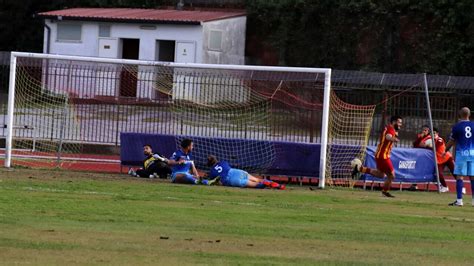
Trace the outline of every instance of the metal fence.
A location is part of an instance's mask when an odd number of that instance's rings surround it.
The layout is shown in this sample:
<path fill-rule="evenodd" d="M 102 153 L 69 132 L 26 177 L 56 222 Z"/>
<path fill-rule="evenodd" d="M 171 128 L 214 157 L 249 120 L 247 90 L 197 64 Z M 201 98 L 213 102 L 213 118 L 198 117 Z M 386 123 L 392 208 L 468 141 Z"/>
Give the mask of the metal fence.
<path fill-rule="evenodd" d="M 35 110 L 33 114 L 27 115 L 31 110 L 22 110 L 16 121 L 17 125 L 46 125 L 47 130 L 18 130 L 15 134 L 20 137 L 52 140 L 61 138 L 65 141 L 116 145 L 120 145 L 119 132 L 131 132 L 221 136 L 240 138 L 267 139 L 296 142 L 320 142 L 320 136 L 322 107 L 322 77 L 284 77 L 282 73 L 274 73 L 265 77 L 252 74 L 227 73 L 227 78 L 222 78 L 223 73 L 218 73 L 210 78 L 214 85 L 203 98 L 208 99 L 231 90 L 236 91 L 240 85 L 232 84 L 237 80 L 248 79 L 245 84 L 252 87 L 262 95 L 269 95 L 279 84 L 279 80 L 285 79 L 284 89 L 292 93 L 279 95 L 279 100 L 264 106 L 256 107 L 255 117 L 244 117 L 239 108 L 250 108 L 236 105 L 234 112 L 230 114 L 234 118 L 238 118 L 235 123 L 227 123 L 228 128 L 211 130 L 199 121 L 210 114 L 203 113 L 203 109 L 187 105 L 186 98 L 177 99 L 170 96 L 176 86 L 191 88 L 196 82 L 203 86 L 208 86 L 204 80 L 197 80 L 192 75 L 182 79 L 176 79 L 174 86 L 158 75 L 155 69 L 135 68 L 136 73 L 130 75 L 140 77 L 132 82 L 124 82 L 124 69 L 116 66 L 95 64 L 89 65 L 52 62 L 46 68 L 44 60 L 26 68 L 26 74 L 46 83 L 50 90 L 47 94 L 42 92 L 34 94 L 34 88 L 29 88 L 29 100 L 61 101 L 60 97 L 54 94 L 55 88 L 66 88 L 70 103 L 74 105 L 74 123 L 80 123 L 80 132 L 71 127 L 65 127 L 63 131 L 58 129 L 68 117 L 60 107 L 53 104 L 49 107 Z M 373 104 L 377 105 L 369 140 L 369 145 L 376 145 L 381 129 L 390 115 L 398 114 L 404 116 L 405 124 L 401 132 L 402 146 L 410 146 L 421 126 L 428 123 L 422 75 L 409 75 L 374 73 L 334 70 L 332 78 L 332 88 L 343 101 L 356 105 Z M 458 109 L 462 106 L 474 107 L 474 78 L 466 77 L 436 76 L 428 76 L 434 125 L 440 129 L 443 137 L 449 133 L 451 125 L 456 121 Z M 3 93 L 0 103 L 0 125 L 6 124 L 6 93 L 8 74 L 7 55 L 0 69 L 0 82 Z M 264 121 L 258 117 L 261 113 L 269 113 L 271 118 Z M 224 115 L 213 117 L 223 121 L 229 116 L 229 112 Z M 148 86 L 155 88 L 151 92 L 140 89 Z M 0 136 L 5 137 L 6 130 L 1 126 Z M 177 112 L 183 117 L 190 117 L 190 119 L 176 119 Z M 117 88 L 121 84 L 126 84 L 125 89 Z M 241 118 L 255 123 L 242 122 Z M 106 93 L 107 88 L 114 88 Z M 126 89 L 133 88 L 132 93 Z"/>
<path fill-rule="evenodd" d="M 3 125 L 4 125 L 3 121 L 5 121 L 5 118 L 7 111 L 8 85 L 9 77 L 9 69 L 10 53 L 8 52 L 0 52 L 0 136 L 5 136 L 6 131 L 5 130 Z"/>

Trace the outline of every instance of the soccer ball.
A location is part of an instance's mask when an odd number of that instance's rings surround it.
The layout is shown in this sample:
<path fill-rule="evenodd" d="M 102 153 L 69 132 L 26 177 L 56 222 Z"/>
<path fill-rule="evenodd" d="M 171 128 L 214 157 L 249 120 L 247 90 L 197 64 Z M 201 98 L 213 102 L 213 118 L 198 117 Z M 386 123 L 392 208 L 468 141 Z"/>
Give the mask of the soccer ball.
<path fill-rule="evenodd" d="M 351 162 L 351 169 L 355 168 L 357 165 L 358 170 L 362 164 L 361 160 L 358 158 L 354 158 Z"/>

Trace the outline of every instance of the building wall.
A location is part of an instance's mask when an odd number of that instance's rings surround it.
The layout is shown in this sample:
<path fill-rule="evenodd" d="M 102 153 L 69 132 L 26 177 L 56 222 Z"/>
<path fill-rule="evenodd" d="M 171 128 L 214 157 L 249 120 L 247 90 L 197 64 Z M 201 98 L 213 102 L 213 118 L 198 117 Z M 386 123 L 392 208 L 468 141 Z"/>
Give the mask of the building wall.
<path fill-rule="evenodd" d="M 214 64 L 232 64 L 243 65 L 245 57 L 246 20 L 246 17 L 238 17 L 227 19 L 203 23 L 203 62 Z M 211 31 L 222 31 L 222 50 L 212 50 L 209 45 Z"/>
<path fill-rule="evenodd" d="M 158 52 L 157 40 L 171 40 L 176 41 L 175 62 L 213 63 L 218 64 L 244 64 L 245 42 L 245 33 L 246 17 L 240 17 L 225 20 L 209 22 L 202 25 L 166 25 L 114 23 L 101 23 L 110 25 L 110 37 L 99 37 L 99 22 L 67 22 L 82 24 L 82 30 L 81 41 L 73 42 L 57 41 L 57 22 L 46 20 L 47 25 L 51 28 L 50 53 L 57 54 L 99 57 L 122 58 L 120 39 L 126 38 L 135 39 L 140 39 L 139 50 L 139 60 L 156 61 Z M 87 81 L 66 78 L 84 74 L 74 73 L 74 69 L 65 69 L 60 70 L 68 72 L 60 76 L 44 78 L 48 81 L 47 86 L 54 91 L 64 91 L 63 86 L 68 85 L 67 91 L 75 97 L 86 98 L 93 98 L 101 96 L 113 97 L 118 95 L 120 88 L 120 71 L 116 71 L 111 77 L 109 71 L 93 70 L 87 73 L 90 77 Z M 227 100 L 242 102 L 247 100 L 247 93 L 244 86 L 241 86 L 238 80 L 232 82 L 232 90 L 219 88 L 214 86 L 207 85 L 192 75 L 188 77 L 184 74 L 175 75 L 171 78 L 174 82 L 173 93 L 173 99 L 186 99 L 191 95 L 203 96 L 197 101 L 208 102 Z M 156 99 L 158 89 L 155 80 L 149 78 L 150 70 L 143 66 L 139 66 L 137 76 L 138 80 L 136 90 L 138 98 Z M 212 50 L 209 46 L 209 34 L 214 30 L 222 32 L 222 44 L 220 50 Z M 221 99 L 207 99 L 209 94 L 212 90 L 224 91 L 241 96 L 236 97 L 227 95 Z M 195 59 L 191 61 L 184 54 L 189 54 L 190 43 L 194 44 Z M 87 95 L 80 89 L 84 86 L 95 89 L 88 91 Z M 47 51 L 47 36 L 45 28 L 44 52 Z M 191 79 L 195 82 L 191 84 L 182 81 Z M 106 50 L 101 50 L 105 45 L 110 47 Z"/>
<path fill-rule="evenodd" d="M 202 46 L 202 26 L 198 25 L 159 25 L 146 24 L 146 26 L 155 26 L 155 29 L 140 29 L 141 24 L 113 23 L 102 23 L 111 25 L 110 38 L 105 38 L 109 40 L 115 40 L 117 46 L 120 46 L 119 38 L 136 38 L 140 39 L 139 60 L 155 60 L 157 49 L 155 49 L 157 40 L 171 40 L 196 43 L 196 63 L 202 63 L 202 49 L 198 49 Z M 79 42 L 60 42 L 56 41 L 57 37 L 57 23 L 50 20 L 46 20 L 46 24 L 51 28 L 50 53 L 55 54 L 86 56 L 99 56 L 99 22 L 87 22 L 75 21 L 70 23 L 77 23 L 82 24 L 82 40 Z M 45 30 L 44 46 L 43 51 L 46 52 L 47 39 L 46 28 Z M 118 54 L 116 58 L 121 58 L 120 47 L 117 47 Z"/>

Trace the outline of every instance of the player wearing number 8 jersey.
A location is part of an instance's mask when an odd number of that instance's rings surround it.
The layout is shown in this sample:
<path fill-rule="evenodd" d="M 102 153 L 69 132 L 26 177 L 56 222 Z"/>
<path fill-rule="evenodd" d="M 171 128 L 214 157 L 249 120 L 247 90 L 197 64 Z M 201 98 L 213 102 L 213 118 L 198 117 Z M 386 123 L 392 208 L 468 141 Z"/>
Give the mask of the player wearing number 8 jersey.
<path fill-rule="evenodd" d="M 456 184 L 457 200 L 449 205 L 453 206 L 463 206 L 462 196 L 463 180 L 463 176 L 469 176 L 471 180 L 471 189 L 474 198 L 474 124 L 470 119 L 470 109 L 464 106 L 460 111 L 460 121 L 453 126 L 450 139 L 446 146 L 446 152 L 455 144 L 455 164 L 454 173 L 456 176 Z M 472 204 L 474 207 L 474 199 L 473 197 Z"/>

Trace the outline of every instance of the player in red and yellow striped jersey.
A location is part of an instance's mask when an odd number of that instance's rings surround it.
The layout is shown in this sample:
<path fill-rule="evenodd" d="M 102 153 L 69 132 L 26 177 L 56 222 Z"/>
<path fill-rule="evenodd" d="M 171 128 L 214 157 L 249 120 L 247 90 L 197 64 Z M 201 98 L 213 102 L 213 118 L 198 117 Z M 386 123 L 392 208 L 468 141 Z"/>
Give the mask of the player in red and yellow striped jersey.
<path fill-rule="evenodd" d="M 399 116 L 392 116 L 390 120 L 390 124 L 385 127 L 380 137 L 380 142 L 378 146 L 375 154 L 375 158 L 377 169 L 372 169 L 368 167 L 362 166 L 359 169 L 356 165 L 352 173 L 353 178 L 358 172 L 366 173 L 376 177 L 382 178 L 387 177 L 382 190 L 382 194 L 387 197 L 395 197 L 389 193 L 392 181 L 394 180 L 395 176 L 394 168 L 390 159 L 390 154 L 394 143 L 399 142 L 398 135 L 398 131 L 402 126 L 402 118 Z"/>

